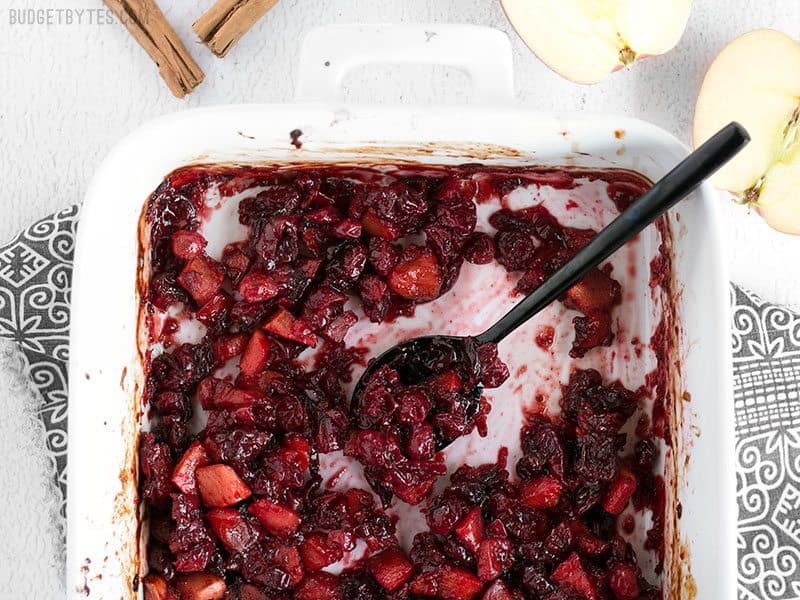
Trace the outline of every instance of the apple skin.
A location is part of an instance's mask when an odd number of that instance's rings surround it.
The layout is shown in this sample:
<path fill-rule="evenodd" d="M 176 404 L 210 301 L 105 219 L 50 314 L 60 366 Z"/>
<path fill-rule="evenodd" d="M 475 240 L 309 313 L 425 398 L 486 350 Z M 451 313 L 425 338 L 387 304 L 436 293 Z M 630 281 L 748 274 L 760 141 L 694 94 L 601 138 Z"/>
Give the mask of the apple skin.
<path fill-rule="evenodd" d="M 526 0 L 501 0 L 501 5 L 509 21 L 525 44 L 551 70 L 574 83 L 591 84 L 600 82 L 613 72 L 629 67 L 641 59 L 666 53 L 678 43 L 685 29 L 693 0 Z"/>

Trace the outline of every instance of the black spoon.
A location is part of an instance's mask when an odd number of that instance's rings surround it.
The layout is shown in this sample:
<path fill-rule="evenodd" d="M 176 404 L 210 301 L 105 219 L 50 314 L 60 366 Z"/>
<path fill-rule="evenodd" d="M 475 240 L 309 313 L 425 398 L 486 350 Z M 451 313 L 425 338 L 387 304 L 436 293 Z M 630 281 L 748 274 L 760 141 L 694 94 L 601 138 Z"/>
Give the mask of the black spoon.
<path fill-rule="evenodd" d="M 356 385 L 350 407 L 355 414 L 360 404 L 360 397 L 367 383 L 379 367 L 387 365 L 397 370 L 404 384 L 410 385 L 442 372 L 454 364 L 470 370 L 469 379 L 477 380 L 479 365 L 476 348 L 487 343 L 498 343 L 512 332 L 563 294 L 585 275 L 688 194 L 734 156 L 750 139 L 746 129 L 732 121 L 682 161 L 643 195 L 636 200 L 571 259 L 486 331 L 475 336 L 456 336 L 434 335 L 413 338 L 391 347 L 369 363 Z M 472 394 L 474 411 L 468 418 L 473 418 L 482 389 L 477 385 Z M 448 446 L 453 440 L 440 440 L 439 449 Z"/>

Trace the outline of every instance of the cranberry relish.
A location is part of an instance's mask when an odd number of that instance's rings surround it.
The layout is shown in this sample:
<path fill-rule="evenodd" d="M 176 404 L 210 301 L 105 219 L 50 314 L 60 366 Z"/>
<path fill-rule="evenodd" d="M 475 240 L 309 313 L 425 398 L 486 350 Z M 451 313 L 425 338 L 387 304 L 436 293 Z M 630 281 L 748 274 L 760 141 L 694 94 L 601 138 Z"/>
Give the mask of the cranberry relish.
<path fill-rule="evenodd" d="M 495 231 L 476 231 L 476 204 L 531 184 L 570 189 L 577 177 L 608 180 L 610 197 L 621 207 L 644 191 L 647 183 L 629 174 L 465 167 L 442 169 L 290 169 L 196 167 L 174 172 L 151 198 L 146 215 L 149 227 L 151 276 L 147 298 L 150 324 L 165 321 L 151 335 L 166 351 L 149 359 L 146 394 L 153 411 L 153 429 L 141 437 L 142 493 L 150 514 L 149 572 L 143 583 L 147 599 L 372 598 L 601 599 L 657 598 L 660 593 L 641 577 L 633 550 L 617 533 L 616 519 L 632 498 L 637 508 L 655 505 L 660 481 L 652 474 L 657 452 L 652 440 L 639 441 L 632 457 L 621 457 L 626 438 L 620 431 L 636 407 L 638 397 L 618 384 L 604 384 L 596 370 L 574 371 L 564 391 L 559 419 L 531 416 L 522 434 L 522 457 L 507 471 L 507 452 L 501 451 L 496 464 L 458 468 L 441 494 L 430 497 L 433 484 L 446 470 L 436 442 L 485 429 L 489 403 L 465 393 L 473 383 L 457 363 L 417 385 L 402 385 L 391 368 L 378 372 L 358 413 L 350 417 L 344 387 L 366 350 L 344 344 L 346 333 L 362 314 L 375 323 L 412 315 L 416 304 L 441 297 L 456 283 L 463 261 L 484 265 L 494 261 L 519 274 L 517 290 L 531 291 L 590 240 L 595 231 L 561 226 L 543 207 L 497 210 L 489 220 Z M 597 269 L 566 294 L 561 303 L 583 314 L 574 320 L 573 358 L 614 340 L 610 310 L 620 302 L 621 290 L 608 269 Z M 207 191 L 214 186 L 223 197 L 253 189 L 239 207 L 239 221 L 248 228 L 247 240 L 226 245 L 219 261 L 209 257 L 201 228 Z M 319 455 L 342 450 L 360 461 L 379 500 L 364 490 L 327 491 L 319 471 Z M 408 553 L 399 547 L 393 520 L 384 509 L 393 496 L 425 506 L 428 531 L 416 536 Z M 478 348 L 480 370 L 473 375 L 488 387 L 500 386 L 509 374 L 493 346 Z M 198 344 L 177 342 L 178 323 L 167 312 L 202 322 L 206 330 Z M 324 570 L 358 546 L 365 556 L 337 575 Z M 201 433 L 190 434 L 193 401 L 199 402 L 209 418 Z M 316 348 L 311 369 L 297 358 L 307 348 Z"/>

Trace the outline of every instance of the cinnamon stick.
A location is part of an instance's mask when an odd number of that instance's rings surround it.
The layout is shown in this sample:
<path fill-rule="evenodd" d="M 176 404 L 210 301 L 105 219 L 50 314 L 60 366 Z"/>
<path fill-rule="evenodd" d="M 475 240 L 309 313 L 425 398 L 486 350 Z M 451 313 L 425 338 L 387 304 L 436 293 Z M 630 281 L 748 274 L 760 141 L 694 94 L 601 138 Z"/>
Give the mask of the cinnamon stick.
<path fill-rule="evenodd" d="M 203 43 L 218 57 L 223 58 L 246 32 L 276 4 L 278 0 L 219 0 L 193 24 L 193 28 Z"/>
<path fill-rule="evenodd" d="M 181 99 L 203 81 L 205 75 L 181 41 L 154 0 L 104 0 L 105 4 L 110 8 L 156 64 L 162 77 L 173 94 Z"/>

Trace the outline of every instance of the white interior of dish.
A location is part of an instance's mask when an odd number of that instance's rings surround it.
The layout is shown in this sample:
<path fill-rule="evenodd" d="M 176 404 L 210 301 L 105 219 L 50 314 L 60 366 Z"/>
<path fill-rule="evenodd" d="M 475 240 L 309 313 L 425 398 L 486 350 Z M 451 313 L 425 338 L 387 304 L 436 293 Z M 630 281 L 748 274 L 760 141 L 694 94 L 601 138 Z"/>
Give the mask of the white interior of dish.
<path fill-rule="evenodd" d="M 72 332 L 69 473 L 68 591 L 88 597 L 132 597 L 130 582 L 136 569 L 137 517 L 132 483 L 123 474 L 132 472 L 134 422 L 130 422 L 142 377 L 136 349 L 138 220 L 144 201 L 170 170 L 195 162 L 302 163 L 416 162 L 442 164 L 472 162 L 630 168 L 656 180 L 686 154 L 673 137 L 650 125 L 625 118 L 552 117 L 519 110 L 490 111 L 477 108 L 344 109 L 313 106 L 248 106 L 189 111 L 153 122 L 123 142 L 104 163 L 88 192 L 81 223 L 76 259 Z M 679 310 L 686 335 L 675 363 L 680 362 L 685 386 L 694 399 L 682 425 L 678 453 L 689 465 L 678 475 L 683 516 L 676 527 L 687 549 L 669 548 L 669 553 L 686 555 L 700 596 L 732 597 L 735 568 L 732 419 L 727 338 L 727 282 L 720 255 L 713 191 L 705 187 L 678 208 L 681 220 L 674 219 L 675 271 L 680 293 Z M 555 402 L 559 382 L 570 367 L 527 343 L 543 319 L 558 323 L 556 352 L 560 357 L 572 338 L 568 315 L 557 304 L 501 346 L 501 354 L 515 366 L 521 361 L 537 364 L 523 388 L 549 385 Z M 636 295 L 615 311 L 632 331 L 651 332 L 658 313 L 649 313 L 648 263 L 658 242 L 646 232 L 640 236 L 636 252 L 625 250 L 612 260 L 617 275 L 636 265 L 635 285 L 623 281 L 623 289 Z M 610 350 L 591 352 L 579 365 L 601 361 L 601 372 L 631 385 L 648 369 L 625 370 L 624 362 Z M 434 302 L 394 335 L 410 336 L 420 326 L 463 332 L 465 323 L 450 322 Z M 486 277 L 500 286 L 501 279 L 466 268 L 458 288 L 440 300 L 465 304 Z M 475 451 L 471 437 L 450 450 L 452 461 L 460 451 L 470 463 L 494 459 L 497 440 L 481 440 L 484 457 Z M 475 332 L 505 310 L 513 300 L 488 301 L 467 326 Z M 688 562 L 668 559 L 668 597 L 678 597 Z M 288 132 L 298 127 L 303 131 L 301 151 L 290 146 Z M 517 412 L 498 410 L 490 418 L 515 421 Z M 390 344 L 392 337 L 381 334 L 375 352 Z M 349 334 L 365 336 L 376 332 L 358 329 Z M 603 222 L 605 211 L 587 216 Z M 494 405 L 515 404 L 497 396 Z M 542 373 L 552 373 L 548 383 Z"/>

